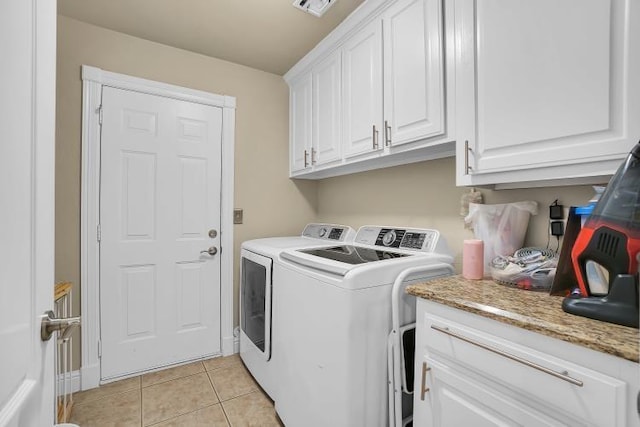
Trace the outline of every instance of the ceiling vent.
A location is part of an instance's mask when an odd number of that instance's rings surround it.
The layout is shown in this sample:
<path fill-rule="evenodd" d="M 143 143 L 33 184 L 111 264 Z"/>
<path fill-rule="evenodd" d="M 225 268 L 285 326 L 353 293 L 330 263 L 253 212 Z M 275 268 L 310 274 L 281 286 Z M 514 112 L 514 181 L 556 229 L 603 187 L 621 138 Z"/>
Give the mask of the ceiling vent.
<path fill-rule="evenodd" d="M 295 0 L 292 5 L 297 8 L 313 15 L 317 17 L 321 17 L 337 0 Z"/>

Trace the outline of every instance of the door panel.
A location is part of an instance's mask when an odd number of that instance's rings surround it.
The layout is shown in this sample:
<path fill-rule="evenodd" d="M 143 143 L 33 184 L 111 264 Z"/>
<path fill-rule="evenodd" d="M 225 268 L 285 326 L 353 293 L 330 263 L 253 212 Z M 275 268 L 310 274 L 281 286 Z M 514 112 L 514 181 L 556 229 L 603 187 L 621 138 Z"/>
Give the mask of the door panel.
<path fill-rule="evenodd" d="M 345 156 L 349 157 L 360 154 L 369 153 L 381 148 L 379 137 L 382 127 L 382 24 L 379 20 L 375 20 L 346 42 L 343 48 L 343 102 L 344 120 L 343 124 Z M 373 125 L 377 128 L 378 136 L 377 141 L 374 141 Z"/>
<path fill-rule="evenodd" d="M 108 87 L 103 87 L 103 121 L 101 147 L 101 268 L 100 275 L 102 355 L 101 368 L 102 379 L 108 379 L 205 356 L 220 353 L 220 256 L 200 252 L 219 245 L 220 237 L 209 238 L 208 230 L 220 230 L 220 190 L 222 111 L 218 108 Z"/>
<path fill-rule="evenodd" d="M 178 314 L 178 329 L 181 331 L 205 326 L 203 317 L 202 296 L 202 289 L 206 285 L 203 281 L 205 274 L 203 262 L 189 262 L 176 264 L 177 275 L 178 281 L 177 285 L 178 291 L 178 298 L 176 301 L 176 310 Z"/>
<path fill-rule="evenodd" d="M 43 342 L 39 336 L 43 311 L 53 309 L 54 267 L 54 195 L 55 73 L 56 2 L 48 0 L 9 0 L 0 2 L 0 110 L 0 258 L 0 426 L 51 426 L 54 422 L 54 339 Z"/>
<path fill-rule="evenodd" d="M 151 265 L 145 266 L 125 266 L 121 267 L 121 280 L 122 288 L 121 292 L 123 297 L 122 311 L 120 317 L 127 320 L 121 324 L 124 327 L 121 339 L 122 341 L 142 338 L 147 337 L 154 337 L 156 333 L 156 324 L 155 319 L 157 314 L 155 311 L 156 304 L 153 303 L 156 299 L 156 292 L 155 285 L 156 281 L 155 266 Z M 150 300 L 152 303 L 148 304 Z"/>
<path fill-rule="evenodd" d="M 637 139 L 634 135 L 635 122 L 626 117 L 633 102 L 634 77 L 627 72 L 633 63 L 634 43 L 626 11 L 631 9 L 628 1 L 595 0 L 539 1 L 466 0 L 456 5 L 456 32 L 461 50 L 460 57 L 468 59 L 457 64 L 458 120 L 460 124 L 460 140 L 469 142 L 472 152 L 470 158 L 471 174 L 478 174 L 567 165 L 605 160 L 624 156 Z"/>
<path fill-rule="evenodd" d="M 306 169 L 310 164 L 308 159 L 310 155 L 312 136 L 312 77 L 310 73 L 291 85 L 290 94 L 290 132 L 291 138 L 290 157 L 290 164 L 291 172 L 294 172 Z"/>
<path fill-rule="evenodd" d="M 390 144 L 394 146 L 424 138 L 442 135 L 445 129 L 444 118 L 444 98 L 442 14 L 440 0 L 403 0 L 397 2 L 386 12 L 383 19 L 384 31 L 385 120 L 390 128 Z"/>
<path fill-rule="evenodd" d="M 341 104 L 341 57 L 339 49 L 325 60 L 316 66 L 313 71 L 313 148 L 312 163 L 318 165 L 329 163 L 341 159 L 341 130 L 340 126 L 342 113 Z"/>
<path fill-rule="evenodd" d="M 240 303 L 241 308 L 240 319 L 241 331 L 262 354 L 263 360 L 269 360 L 271 355 L 272 293 L 272 259 L 246 250 L 242 250 L 241 255 L 242 259 L 241 266 Z M 247 352 L 246 347 L 242 351 Z"/>
<path fill-rule="evenodd" d="M 156 213 L 155 209 L 156 179 L 156 155 L 152 153 L 122 152 L 122 160 L 122 216 L 123 224 L 122 228 L 123 240 L 150 240 L 155 238 L 155 227 Z"/>

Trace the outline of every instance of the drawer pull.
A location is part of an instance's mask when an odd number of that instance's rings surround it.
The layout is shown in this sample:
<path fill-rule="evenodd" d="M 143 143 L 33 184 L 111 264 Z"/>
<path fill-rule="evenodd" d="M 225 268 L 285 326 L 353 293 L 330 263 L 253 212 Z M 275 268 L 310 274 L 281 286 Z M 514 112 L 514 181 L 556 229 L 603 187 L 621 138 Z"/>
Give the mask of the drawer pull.
<path fill-rule="evenodd" d="M 584 382 L 573 378 L 566 372 L 558 372 L 509 353 L 474 340 L 449 330 L 449 328 L 437 326 L 438 325 L 431 325 L 431 328 L 435 330 L 446 334 L 471 344 L 505 357 L 553 376 L 561 379 L 577 386 L 582 387 Z"/>
<path fill-rule="evenodd" d="M 423 362 L 422 367 L 421 388 L 420 397 L 421 401 L 424 401 L 425 395 L 430 390 L 426 385 L 426 376 L 427 372 L 432 368 L 427 367 L 427 366 L 426 362 Z"/>

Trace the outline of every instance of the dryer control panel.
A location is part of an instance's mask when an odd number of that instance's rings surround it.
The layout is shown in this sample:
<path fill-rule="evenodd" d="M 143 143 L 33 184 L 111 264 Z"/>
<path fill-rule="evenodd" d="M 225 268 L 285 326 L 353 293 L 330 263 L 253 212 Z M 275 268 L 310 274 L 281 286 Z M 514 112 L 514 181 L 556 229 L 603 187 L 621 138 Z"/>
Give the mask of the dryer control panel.
<path fill-rule="evenodd" d="M 355 239 L 355 243 L 372 246 L 378 246 L 390 248 L 396 248 L 414 251 L 425 252 L 442 252 L 442 250 L 448 250 L 444 241 L 437 230 L 429 229 L 419 229 L 401 228 L 382 226 L 364 226 L 359 229 Z"/>
<path fill-rule="evenodd" d="M 338 242 L 346 242 L 351 240 L 355 232 L 351 227 L 342 225 L 319 223 L 309 223 L 302 232 L 302 236 Z"/>

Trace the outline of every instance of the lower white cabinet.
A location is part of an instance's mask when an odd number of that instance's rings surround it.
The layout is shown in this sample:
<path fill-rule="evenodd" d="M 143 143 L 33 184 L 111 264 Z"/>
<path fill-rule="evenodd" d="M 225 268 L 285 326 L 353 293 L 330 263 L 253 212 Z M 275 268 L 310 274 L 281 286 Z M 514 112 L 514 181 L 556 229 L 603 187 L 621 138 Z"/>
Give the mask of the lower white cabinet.
<path fill-rule="evenodd" d="M 640 387 L 635 363 L 456 309 L 418 298 L 417 318 L 414 397 L 414 426 L 579 426 L 628 427 L 640 425 L 634 401 Z"/>

